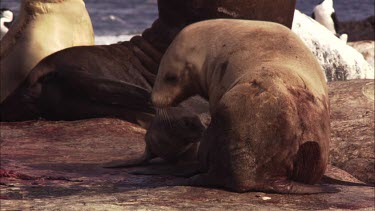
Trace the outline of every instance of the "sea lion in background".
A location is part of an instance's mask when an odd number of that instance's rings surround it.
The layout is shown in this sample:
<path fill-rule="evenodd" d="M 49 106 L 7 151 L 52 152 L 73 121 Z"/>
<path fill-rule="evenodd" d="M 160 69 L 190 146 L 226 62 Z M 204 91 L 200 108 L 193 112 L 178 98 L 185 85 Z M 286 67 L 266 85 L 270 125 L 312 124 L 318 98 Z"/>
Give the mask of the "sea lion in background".
<path fill-rule="evenodd" d="M 158 0 L 159 18 L 139 36 L 135 37 L 128 42 L 102 46 L 73 47 L 59 52 L 45 59 L 33 69 L 27 80 L 0 105 L 1 115 L 1 121 L 17 121 L 35 119 L 41 117 L 54 120 L 70 120 L 99 117 L 118 117 L 147 127 L 147 121 L 151 120 L 155 112 L 149 98 L 161 58 L 165 51 L 176 35 L 183 27 L 198 21 L 217 18 L 236 18 L 264 20 L 278 22 L 290 27 L 292 23 L 296 0 L 239 0 L 234 3 L 230 0 L 194 0 L 190 1 L 182 0 Z M 194 109 L 203 110 L 194 105 Z"/>
<path fill-rule="evenodd" d="M 9 9 L 5 8 L 1 8 L 0 11 L 1 11 L 0 18 L 0 39 L 2 39 L 9 30 L 10 26 L 13 21 L 14 17 L 13 16 L 13 12 Z"/>
<path fill-rule="evenodd" d="M 269 22 L 218 19 L 193 24 L 187 27 L 175 38 L 162 59 L 152 94 L 152 102 L 158 109 L 175 105 L 189 97 L 198 94 L 208 100 L 212 120 L 200 143 L 199 156 L 201 173 L 190 178 L 190 185 L 221 187 L 237 192 L 252 191 L 260 191 L 282 193 L 305 194 L 328 192 L 337 192 L 335 188 L 311 185 L 319 181 L 325 172 L 328 160 L 330 132 L 329 107 L 327 87 L 321 67 L 311 52 L 293 32 L 284 26 Z"/>
<path fill-rule="evenodd" d="M 15 22 L 8 32 L 1 41 L 0 63 L 1 83 L 0 103 L 3 103 L 6 98 L 10 95 L 24 82 L 30 71 L 41 59 L 50 54 L 68 47 L 80 45 L 94 45 L 94 36 L 92 24 L 83 0 L 22 0 L 20 8 L 20 13 Z"/>
<path fill-rule="evenodd" d="M 151 160 L 158 157 L 169 163 L 176 163 L 195 162 L 197 159 L 197 155 L 200 138 L 201 138 L 205 129 L 204 125 L 200 120 L 198 115 L 181 107 L 171 107 L 171 108 L 159 110 L 157 114 L 148 127 L 145 137 L 145 142 L 146 144 L 144 152 L 139 158 L 128 160 L 123 160 L 111 162 L 103 166 L 109 168 L 130 167 L 148 165 Z M 148 171 L 147 170 L 142 172 L 144 173 Z"/>

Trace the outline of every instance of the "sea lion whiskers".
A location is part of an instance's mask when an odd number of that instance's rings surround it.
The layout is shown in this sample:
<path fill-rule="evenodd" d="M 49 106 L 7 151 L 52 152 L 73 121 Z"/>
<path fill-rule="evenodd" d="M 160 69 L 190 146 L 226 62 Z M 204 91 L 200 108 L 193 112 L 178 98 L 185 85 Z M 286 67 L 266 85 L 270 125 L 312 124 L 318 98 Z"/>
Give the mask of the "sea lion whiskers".
<path fill-rule="evenodd" d="M 170 125 L 168 126 L 172 127 L 172 124 L 170 119 L 169 116 L 168 112 L 166 108 L 157 108 L 156 110 L 160 120 L 161 120 L 163 124 Z"/>
<path fill-rule="evenodd" d="M 165 117 L 169 126 L 171 127 L 169 128 L 173 128 L 173 124 L 172 123 L 169 115 L 167 109 L 163 109 Z"/>
<path fill-rule="evenodd" d="M 156 113 L 159 117 L 159 119 L 163 122 L 164 122 L 164 118 L 165 119 L 162 112 L 163 109 L 159 108 L 156 108 Z"/>

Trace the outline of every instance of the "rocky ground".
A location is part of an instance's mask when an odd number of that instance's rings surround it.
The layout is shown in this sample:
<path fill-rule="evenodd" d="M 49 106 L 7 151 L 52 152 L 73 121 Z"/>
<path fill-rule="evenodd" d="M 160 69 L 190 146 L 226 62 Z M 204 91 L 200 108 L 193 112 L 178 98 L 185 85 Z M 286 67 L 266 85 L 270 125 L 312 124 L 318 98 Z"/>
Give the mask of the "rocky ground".
<path fill-rule="evenodd" d="M 169 176 L 136 176 L 128 173 L 133 169 L 102 169 L 101 164 L 114 160 L 132 158 L 140 154 L 144 146 L 143 139 L 145 131 L 139 127 L 117 119 L 93 119 L 69 122 L 32 121 L 19 123 L 1 123 L 1 167 L 0 172 L 1 210 L 132 210 L 136 209 L 157 210 L 163 209 L 168 210 L 206 210 L 210 209 L 221 210 L 227 209 L 236 210 L 374 210 L 374 187 L 356 186 L 329 184 L 338 188 L 342 191 L 335 194 L 299 195 L 289 195 L 254 193 L 239 194 L 217 189 L 178 186 L 182 179 Z M 356 182 L 360 179 L 364 181 L 374 183 L 374 141 L 374 80 L 352 80 L 354 81 L 334 82 L 329 84 L 330 88 L 332 128 L 331 163 L 355 175 L 357 179 L 342 170 L 333 167 L 329 168 L 327 174 L 334 178 L 342 180 Z"/>
<path fill-rule="evenodd" d="M 364 40 L 362 41 L 348 42 L 348 44 L 362 54 L 365 60 L 373 67 L 375 67 L 375 63 L 374 58 L 375 60 L 374 51 L 375 44 L 374 40 Z"/>

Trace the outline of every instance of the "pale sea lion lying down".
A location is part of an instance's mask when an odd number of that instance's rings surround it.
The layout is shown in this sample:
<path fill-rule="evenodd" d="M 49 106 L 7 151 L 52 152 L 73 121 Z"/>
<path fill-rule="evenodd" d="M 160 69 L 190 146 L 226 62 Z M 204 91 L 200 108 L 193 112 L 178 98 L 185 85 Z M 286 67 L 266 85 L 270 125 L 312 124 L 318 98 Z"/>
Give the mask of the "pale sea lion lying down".
<path fill-rule="evenodd" d="M 1 40 L 1 44 L 0 61 L 1 65 L 0 72 L 0 103 L 3 103 L 7 97 L 13 93 L 25 80 L 32 68 L 45 57 L 52 53 L 68 47 L 82 45 L 94 45 L 94 33 L 90 18 L 83 0 L 22 0 L 20 8 L 20 14 L 12 25 L 7 33 Z"/>
<path fill-rule="evenodd" d="M 198 94 L 208 100 L 212 120 L 201 141 L 199 151 L 200 173 L 190 178 L 190 185 L 220 187 L 238 192 L 251 191 L 260 191 L 281 193 L 308 194 L 326 192 L 337 192 L 335 188 L 320 185 L 314 186 L 324 174 L 328 160 L 330 133 L 329 106 L 327 88 L 323 73 L 319 64 L 310 51 L 294 33 L 284 26 L 269 22 L 218 19 L 193 24 L 187 27 L 175 38 L 162 59 L 152 94 L 152 102 L 156 107 L 163 108 L 175 105 L 193 95 Z"/>

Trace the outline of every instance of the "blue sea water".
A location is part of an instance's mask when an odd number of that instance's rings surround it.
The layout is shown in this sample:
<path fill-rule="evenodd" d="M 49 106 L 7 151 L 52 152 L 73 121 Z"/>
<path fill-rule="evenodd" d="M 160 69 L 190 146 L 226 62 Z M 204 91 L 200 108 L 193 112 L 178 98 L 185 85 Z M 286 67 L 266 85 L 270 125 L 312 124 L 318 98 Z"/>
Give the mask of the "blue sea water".
<path fill-rule="evenodd" d="M 91 17 L 97 39 L 102 41 L 106 40 L 111 41 L 117 38 L 121 40 L 125 35 L 138 33 L 149 26 L 156 19 L 158 14 L 157 7 L 157 0 L 85 0 L 86 6 Z M 375 0 L 334 0 L 334 6 L 339 20 L 343 21 L 354 20 L 360 20 L 368 17 L 374 14 L 374 8 Z M 297 0 L 297 9 L 309 15 L 312 13 L 314 6 L 322 0 Z M 1 7 L 6 7 L 12 9 L 17 15 L 20 3 L 20 0 L 0 0 Z"/>

